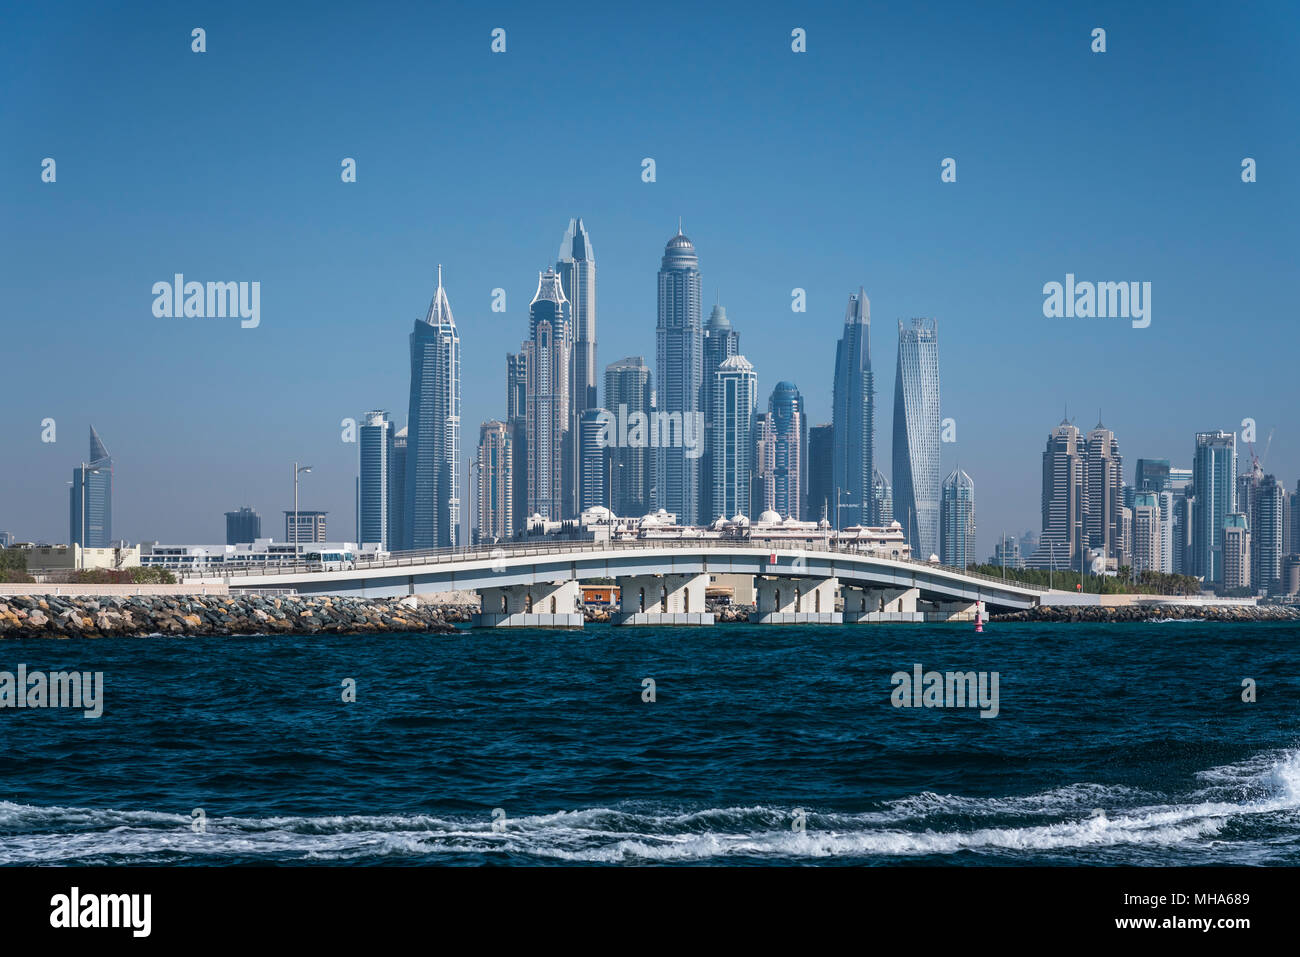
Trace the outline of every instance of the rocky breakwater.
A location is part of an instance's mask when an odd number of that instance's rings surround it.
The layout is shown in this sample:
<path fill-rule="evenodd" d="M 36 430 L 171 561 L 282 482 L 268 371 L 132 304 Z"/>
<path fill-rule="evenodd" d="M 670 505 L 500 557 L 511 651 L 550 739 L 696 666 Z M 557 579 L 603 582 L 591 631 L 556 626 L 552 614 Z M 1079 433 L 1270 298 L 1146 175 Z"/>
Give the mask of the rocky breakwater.
<path fill-rule="evenodd" d="M 1164 605 L 1080 606 L 1050 605 L 993 616 L 991 622 L 1086 622 L 1090 623 L 1143 622 L 1166 620 L 1197 620 L 1225 622 L 1300 621 L 1300 607 L 1271 605 L 1205 605 L 1171 604 Z"/>
<path fill-rule="evenodd" d="M 377 599 L 328 596 L 60 596 L 37 596 L 0 597 L 0 637 L 128 637 L 153 635 L 200 636 L 254 634 L 374 633 L 395 632 L 452 632 L 459 617 L 436 605 L 423 604 L 412 598 Z"/>

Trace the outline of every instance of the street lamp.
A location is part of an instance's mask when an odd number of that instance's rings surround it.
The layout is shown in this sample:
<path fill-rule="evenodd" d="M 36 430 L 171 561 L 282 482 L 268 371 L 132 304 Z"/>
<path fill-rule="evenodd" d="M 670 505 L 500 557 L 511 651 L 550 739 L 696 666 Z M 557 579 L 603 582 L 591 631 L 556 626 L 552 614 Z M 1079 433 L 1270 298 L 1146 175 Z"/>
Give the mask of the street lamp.
<path fill-rule="evenodd" d="M 300 554 L 300 540 L 301 536 L 299 523 L 298 506 L 298 496 L 299 474 L 312 471 L 312 466 L 300 466 L 295 461 L 293 474 L 294 492 L 294 503 L 292 532 L 295 546 L 295 559 Z"/>
<path fill-rule="evenodd" d="M 80 480 L 81 488 L 81 530 L 78 554 L 79 569 L 84 570 L 84 566 L 86 542 L 86 474 L 99 474 L 101 470 L 97 468 L 91 468 L 83 461 L 80 466 L 81 472 Z"/>

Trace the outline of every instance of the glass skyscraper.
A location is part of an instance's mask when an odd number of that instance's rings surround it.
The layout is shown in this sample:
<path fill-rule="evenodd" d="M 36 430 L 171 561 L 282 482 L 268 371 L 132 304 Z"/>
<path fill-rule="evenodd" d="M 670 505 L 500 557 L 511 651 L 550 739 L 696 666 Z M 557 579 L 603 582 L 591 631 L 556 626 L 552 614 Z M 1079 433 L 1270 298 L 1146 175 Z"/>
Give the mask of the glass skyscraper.
<path fill-rule="evenodd" d="M 700 511 L 705 519 L 718 518 L 719 514 L 713 503 L 711 478 L 712 474 L 713 420 L 712 408 L 713 398 L 712 380 L 713 374 L 727 358 L 739 354 L 738 334 L 732 327 L 721 304 L 715 304 L 703 333 L 703 376 L 704 386 L 702 390 L 701 405 L 704 427 L 704 452 L 698 463 L 702 478 L 700 484 Z"/>
<path fill-rule="evenodd" d="M 942 487 L 940 560 L 943 564 L 959 568 L 965 568 L 976 561 L 975 548 L 975 490 L 973 479 L 958 467 L 945 480 Z"/>
<path fill-rule="evenodd" d="M 938 553 L 939 543 L 940 446 L 939 383 L 937 344 L 937 324 L 934 320 L 913 319 L 909 328 L 900 321 L 894 409 L 893 444 L 894 512 L 915 557 L 924 560 Z"/>
<path fill-rule="evenodd" d="M 832 424 L 820 424 L 810 428 L 808 434 L 808 468 L 807 519 L 817 521 L 825 520 L 834 522 L 834 498 L 833 468 L 834 458 L 834 429 Z"/>
<path fill-rule="evenodd" d="M 89 456 L 87 462 L 75 468 L 70 495 L 70 518 L 69 541 L 86 548 L 109 547 L 112 541 L 112 495 L 113 461 L 102 441 L 92 425 L 89 434 Z"/>
<path fill-rule="evenodd" d="M 702 428 L 701 392 L 703 385 L 703 333 L 701 321 L 701 276 L 695 247 L 680 229 L 667 243 L 658 275 L 658 302 L 656 336 L 656 392 L 657 414 L 680 418 L 683 430 Z M 701 516 L 698 459 L 687 456 L 684 441 L 658 445 L 655 450 L 656 506 L 676 514 L 681 524 L 712 521 Z"/>
<path fill-rule="evenodd" d="M 555 269 L 569 304 L 569 318 L 573 337 L 570 355 L 569 424 L 571 458 L 565 467 L 569 500 L 566 504 L 566 517 L 574 517 L 581 508 L 581 488 L 589 478 L 583 474 L 579 435 L 579 421 L 584 410 L 598 407 L 596 349 L 596 266 L 590 238 L 581 218 L 571 218 L 561 243 Z"/>
<path fill-rule="evenodd" d="M 426 317 L 416 321 L 410 337 L 411 367 L 404 512 L 407 532 L 403 537 L 405 548 L 424 549 L 456 546 L 459 542 L 460 511 L 459 482 L 461 393 L 459 336 L 442 282 L 442 269 L 438 266 L 438 284 Z"/>
<path fill-rule="evenodd" d="M 478 451 L 478 481 L 477 485 L 478 515 L 475 532 L 477 543 L 489 543 L 510 538 L 514 532 L 514 517 L 512 513 L 512 480 L 513 462 L 511 433 L 508 424 L 494 420 L 481 424 Z"/>
<path fill-rule="evenodd" d="M 794 383 L 783 381 L 777 384 L 769 400 L 769 410 L 774 440 L 773 501 L 772 508 L 784 518 L 802 520 L 805 483 L 807 435 L 807 418 L 804 400 Z"/>
<path fill-rule="evenodd" d="M 835 436 L 833 462 L 833 486 L 831 490 L 831 521 L 842 527 L 857 525 L 880 525 L 882 520 L 872 509 L 871 490 L 874 471 L 874 384 L 870 353 L 870 304 L 861 286 L 859 294 L 849 297 L 842 334 L 837 346 L 833 388 L 833 425 Z"/>
<path fill-rule="evenodd" d="M 612 509 L 618 516 L 639 517 L 651 510 L 654 459 L 645 443 L 623 442 L 615 443 L 610 449 L 610 471 L 609 480 L 612 484 Z M 632 422 L 643 421 L 648 429 L 649 417 L 654 408 L 654 395 L 650 370 L 641 356 L 623 358 L 607 366 L 605 370 L 605 395 L 609 413 L 618 421 Z"/>
<path fill-rule="evenodd" d="M 1201 577 L 1207 582 L 1223 582 L 1223 529 L 1227 517 L 1236 512 L 1236 462 L 1235 433 L 1217 431 L 1197 433 L 1193 467 L 1192 540 L 1192 560 L 1190 573 Z"/>
<path fill-rule="evenodd" d="M 749 504 L 752 481 L 751 455 L 754 443 L 752 432 L 757 404 L 757 374 L 744 356 L 736 355 L 725 360 L 713 374 L 713 398 L 715 449 L 712 480 L 715 496 L 715 504 L 721 515 L 729 517 L 744 513 Z"/>
<path fill-rule="evenodd" d="M 390 477 L 389 506 L 389 551 L 406 548 L 405 537 L 407 530 L 405 519 L 405 496 L 408 429 L 404 427 L 394 433 L 389 473 Z"/>
<path fill-rule="evenodd" d="M 578 421 L 578 440 L 575 444 L 579 449 L 580 482 L 578 507 L 579 512 L 598 506 L 610 507 L 606 482 L 607 473 L 613 469 L 612 461 L 607 459 L 607 450 L 600 442 L 605 409 L 589 408 L 582 412 Z"/>
<path fill-rule="evenodd" d="M 565 494 L 566 465 L 565 454 L 574 438 L 570 432 L 570 359 L 573 342 L 573 334 L 568 311 L 569 304 L 558 276 L 553 269 L 539 274 L 538 287 L 530 306 L 530 336 L 523 346 L 527 369 L 527 436 L 528 448 L 527 504 L 528 516 L 539 514 L 545 519 L 556 521 L 572 517 L 572 508 Z"/>
<path fill-rule="evenodd" d="M 359 544 L 377 544 L 386 551 L 391 547 L 391 520 L 392 466 L 394 439 L 393 425 L 387 411 L 375 410 L 366 413 L 362 418 L 358 439 L 359 470 L 357 531 Z"/>
<path fill-rule="evenodd" d="M 255 542 L 261 535 L 261 519 L 259 514 L 250 507 L 244 506 L 235 511 L 225 513 L 226 525 L 226 544 L 230 545 Z"/>

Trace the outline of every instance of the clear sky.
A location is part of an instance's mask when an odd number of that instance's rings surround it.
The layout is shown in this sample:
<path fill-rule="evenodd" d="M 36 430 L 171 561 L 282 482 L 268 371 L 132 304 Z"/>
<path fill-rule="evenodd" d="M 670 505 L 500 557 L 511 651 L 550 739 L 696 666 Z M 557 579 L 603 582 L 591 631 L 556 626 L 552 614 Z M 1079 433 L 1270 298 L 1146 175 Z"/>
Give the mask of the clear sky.
<path fill-rule="evenodd" d="M 0 42 L 0 269 L 3 286 L 0 527 L 24 539 L 67 540 L 67 485 L 94 423 L 116 461 L 114 535 L 134 541 L 223 542 L 223 511 L 248 503 L 263 513 L 264 533 L 282 536 L 294 460 L 311 464 L 300 503 L 330 510 L 331 539 L 352 538 L 356 446 L 340 442 L 340 420 L 380 407 L 406 421 L 409 329 L 428 307 L 440 262 L 463 345 L 463 449 L 474 448 L 479 421 L 505 415 L 504 355 L 522 340 L 538 270 L 553 264 L 569 216 L 585 218 L 598 263 L 598 367 L 631 353 L 654 363 L 655 271 L 680 216 L 699 253 L 707 306 L 720 294 L 766 397 L 780 379 L 798 384 L 816 422 L 829 421 L 834 353 L 848 295 L 864 285 L 871 302 L 877 390 L 877 459 L 890 476 L 897 319 L 923 315 L 938 319 L 943 415 L 956 420 L 958 442 L 943 446 L 943 474 L 959 462 L 975 479 L 981 557 L 1000 533 L 1038 529 L 1042 444 L 1067 407 L 1085 430 L 1101 418 L 1117 432 L 1128 481 L 1141 455 L 1190 465 L 1196 430 L 1238 429 L 1245 416 L 1276 432 L 1265 465 L 1294 489 L 1300 466 L 1295 404 L 1300 28 L 1298 4 L 742 4 L 564 5 L 164 3 L 115 6 L 87 3 L 9 5 Z M 153 317 L 151 286 L 179 272 L 194 280 L 261 282 L 261 323 Z M 1086 280 L 1151 282 L 1153 321 L 1043 318 L 1043 285 L 1069 273 Z M 356 158 L 358 182 L 340 182 L 342 158 Z M 1258 161 L 1258 183 L 1241 182 L 1242 158 Z M 939 181 L 944 157 L 957 160 L 957 183 Z M 807 290 L 807 313 L 791 312 L 792 288 Z M 506 29 L 507 52 L 490 52 L 492 28 Z M 1093 27 L 1106 28 L 1106 53 L 1090 52 Z M 191 52 L 192 28 L 206 29 L 207 53 Z M 656 159 L 657 183 L 641 182 L 642 158 Z M 57 160 L 57 182 L 41 182 L 42 158 Z M 57 442 L 41 443 L 41 420 L 56 419 Z M 791 52 L 793 28 L 807 30 L 807 53 Z M 493 288 L 507 290 L 507 312 L 490 311 Z"/>

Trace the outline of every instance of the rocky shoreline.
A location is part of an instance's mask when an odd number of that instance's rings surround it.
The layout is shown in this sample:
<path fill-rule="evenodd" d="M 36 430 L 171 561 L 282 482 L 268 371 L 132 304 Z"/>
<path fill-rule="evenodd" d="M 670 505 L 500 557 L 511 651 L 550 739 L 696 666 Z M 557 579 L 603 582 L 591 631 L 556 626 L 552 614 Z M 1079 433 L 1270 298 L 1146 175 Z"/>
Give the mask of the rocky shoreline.
<path fill-rule="evenodd" d="M 1079 606 L 1044 606 L 992 616 L 990 622 L 1051 622 L 1056 623 L 1085 622 L 1107 623 L 1128 622 L 1145 622 L 1165 620 L 1199 620 L 1221 622 L 1300 621 L 1300 606 L 1200 605 L 1172 604 L 1167 605 Z"/>
<path fill-rule="evenodd" d="M 387 599 L 326 596 L 65 596 L 32 595 L 0 598 L 0 637 L 126 637 L 156 635 L 211 636 L 251 634 L 286 634 L 420 632 L 443 633 L 454 631 L 456 623 L 469 620 L 471 609 L 425 604 L 412 597 Z"/>

